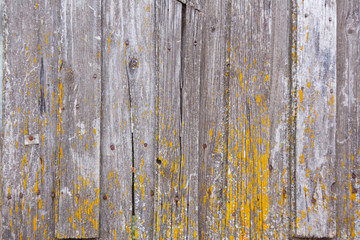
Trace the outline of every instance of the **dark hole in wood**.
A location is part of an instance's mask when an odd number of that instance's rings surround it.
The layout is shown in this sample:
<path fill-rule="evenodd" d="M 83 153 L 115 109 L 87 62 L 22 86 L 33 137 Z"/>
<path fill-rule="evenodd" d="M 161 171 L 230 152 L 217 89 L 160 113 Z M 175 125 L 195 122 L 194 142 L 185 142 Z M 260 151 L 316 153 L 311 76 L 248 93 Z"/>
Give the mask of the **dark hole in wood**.
<path fill-rule="evenodd" d="M 156 160 L 156 163 L 160 165 L 162 162 L 158 157 Z"/>

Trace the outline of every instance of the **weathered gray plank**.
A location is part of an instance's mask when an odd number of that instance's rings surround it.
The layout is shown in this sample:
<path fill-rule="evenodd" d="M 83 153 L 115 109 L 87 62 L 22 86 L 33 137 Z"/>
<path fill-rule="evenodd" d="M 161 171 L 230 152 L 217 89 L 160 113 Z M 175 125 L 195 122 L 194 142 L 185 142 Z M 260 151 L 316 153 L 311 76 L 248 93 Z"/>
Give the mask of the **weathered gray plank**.
<path fill-rule="evenodd" d="M 125 64 L 127 66 L 130 96 L 131 123 L 133 135 L 133 149 L 134 153 L 133 157 L 134 167 L 134 194 L 136 223 L 136 229 L 133 236 L 138 239 L 153 239 L 154 213 L 154 179 L 156 160 L 156 115 L 157 83 L 155 55 L 156 44 L 155 41 L 155 5 L 156 1 L 141 0 L 139 1 L 130 1 L 127 9 L 123 10 L 127 12 L 127 21 L 123 23 L 125 36 L 129 43 L 126 49 L 126 57 Z"/>
<path fill-rule="evenodd" d="M 180 170 L 182 162 L 181 157 L 180 129 L 181 125 L 181 92 L 182 78 L 181 71 L 182 63 L 181 59 L 182 49 L 182 4 L 176 1 L 161 0 L 157 2 L 157 13 L 156 17 L 158 34 L 157 43 L 158 48 L 157 57 L 159 72 L 158 121 L 159 126 L 158 147 L 158 157 L 156 199 L 157 203 L 155 209 L 155 230 L 157 239 L 177 239 L 183 234 L 187 224 L 181 220 L 181 205 L 184 204 L 184 200 L 180 194 Z"/>
<path fill-rule="evenodd" d="M 290 131 L 289 126 L 290 114 L 290 89 L 291 85 L 290 78 L 291 73 L 290 70 L 291 58 L 289 50 L 292 44 L 289 37 L 291 24 L 290 0 L 277 0 L 272 2 L 271 33 L 271 67 L 269 97 L 269 120 L 270 118 L 269 135 L 270 139 L 269 146 L 269 158 L 268 163 L 269 173 L 268 192 L 269 198 L 268 202 L 269 206 L 269 213 L 265 223 L 268 227 L 264 229 L 264 239 L 289 239 L 291 235 L 290 232 L 290 215 L 291 217 L 289 196 L 290 192 L 290 172 L 289 149 L 289 135 Z"/>
<path fill-rule="evenodd" d="M 58 7 L 55 1 L 44 1 L 40 4 L 35 1 L 5 1 L 3 14 L 5 22 L 4 36 L 5 44 L 4 55 L 5 59 L 4 64 L 3 134 L 2 145 L 2 226 L 2 239 L 54 239 L 54 222 L 55 218 L 54 205 L 55 190 L 54 163 L 56 159 L 57 93 L 58 56 L 57 49 L 59 42 L 56 25 L 58 18 Z"/>
<path fill-rule="evenodd" d="M 296 131 L 296 204 L 296 227 L 296 237 L 335 237 L 336 230 L 334 189 L 335 177 L 334 167 L 335 155 L 336 101 L 335 97 L 336 91 L 336 2 L 332 0 L 312 1 L 299 1 L 297 16 L 297 70 L 295 78 L 297 85 L 297 108 Z"/>
<path fill-rule="evenodd" d="M 360 2 L 356 0 L 350 1 L 338 1 L 337 8 L 337 85 L 336 98 L 337 105 L 336 110 L 337 114 L 336 123 L 337 131 L 336 146 L 337 201 L 337 239 L 360 239 L 360 199 L 359 194 L 360 186 L 359 182 L 360 176 L 360 141 L 359 137 L 360 131 L 360 52 Z"/>
<path fill-rule="evenodd" d="M 203 17 L 202 52 L 200 92 L 200 122 L 199 126 L 200 130 L 200 157 L 198 170 L 199 174 L 199 239 L 222 239 L 225 235 L 225 219 L 226 195 L 225 195 L 227 147 L 227 126 L 226 114 L 228 109 L 226 96 L 228 83 L 228 76 L 224 74 L 227 68 L 228 53 L 226 51 L 229 38 L 229 26 L 227 26 L 230 10 L 229 1 L 218 1 L 212 0 L 203 2 Z"/>
<path fill-rule="evenodd" d="M 102 92 L 101 155 L 101 206 L 100 217 L 101 221 L 100 236 L 101 239 L 129 239 L 131 234 L 132 220 L 132 177 L 133 157 L 131 119 L 130 106 L 131 102 L 130 95 L 130 88 L 128 76 L 129 62 L 127 54 L 129 48 L 133 49 L 139 47 L 132 40 L 128 38 L 133 26 L 127 27 L 126 23 L 135 19 L 129 12 L 130 4 L 124 1 L 105 0 L 103 4 L 103 20 L 102 39 L 103 43 L 102 52 Z"/>
<path fill-rule="evenodd" d="M 59 163 L 58 182 L 58 205 L 56 223 L 56 238 L 83 238 L 98 237 L 99 233 L 100 170 L 100 129 L 101 73 L 101 6 L 99 1 L 61 1 L 61 45 L 60 70 L 61 78 L 59 82 L 59 120 L 58 133 L 60 138 L 58 159 Z"/>
<path fill-rule="evenodd" d="M 181 221 L 184 222 L 183 236 L 179 237 L 181 239 L 199 239 L 199 234 L 198 230 L 199 224 L 199 189 L 198 185 L 199 181 L 198 171 L 199 167 L 199 151 L 202 146 L 199 146 L 200 94 L 201 59 L 202 37 L 202 24 L 203 18 L 202 13 L 187 5 L 185 14 L 183 36 L 183 47 L 182 84 L 181 97 L 182 104 L 181 111 L 182 122 L 181 129 L 181 173 L 180 179 L 181 213 Z"/>
<path fill-rule="evenodd" d="M 229 89 L 230 93 L 229 140 L 228 193 L 229 199 L 227 215 L 230 221 L 229 237 L 239 238 L 262 239 L 268 235 L 269 221 L 269 187 L 270 169 L 274 167 L 269 165 L 270 143 L 270 87 L 271 35 L 271 1 L 254 2 L 246 1 L 232 1 L 231 49 L 231 81 Z M 276 111 L 276 106 L 271 110 Z"/>
<path fill-rule="evenodd" d="M 249 170 L 249 150 L 250 144 L 249 139 L 249 127 L 248 110 L 246 102 L 248 87 L 248 77 L 246 63 L 246 56 L 245 52 L 247 45 L 248 31 L 243 31 L 249 11 L 247 1 L 232 1 L 231 12 L 231 37 L 230 41 L 231 61 L 231 66 L 229 92 L 229 137 L 228 150 L 229 154 L 227 176 L 227 199 L 226 220 L 227 238 L 232 239 L 240 238 L 245 239 L 250 239 L 251 223 L 251 214 L 250 212 L 251 202 L 250 182 L 246 175 Z"/>

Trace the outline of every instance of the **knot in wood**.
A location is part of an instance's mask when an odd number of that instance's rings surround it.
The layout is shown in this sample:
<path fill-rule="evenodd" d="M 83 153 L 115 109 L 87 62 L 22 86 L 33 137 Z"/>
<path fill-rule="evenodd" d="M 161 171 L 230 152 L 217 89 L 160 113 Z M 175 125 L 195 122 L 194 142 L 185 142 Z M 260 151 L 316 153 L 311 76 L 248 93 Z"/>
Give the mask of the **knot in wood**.
<path fill-rule="evenodd" d="M 134 70 L 135 69 L 137 68 L 139 63 L 137 59 L 137 57 L 136 59 L 135 57 L 131 59 L 129 65 L 130 68 Z"/>

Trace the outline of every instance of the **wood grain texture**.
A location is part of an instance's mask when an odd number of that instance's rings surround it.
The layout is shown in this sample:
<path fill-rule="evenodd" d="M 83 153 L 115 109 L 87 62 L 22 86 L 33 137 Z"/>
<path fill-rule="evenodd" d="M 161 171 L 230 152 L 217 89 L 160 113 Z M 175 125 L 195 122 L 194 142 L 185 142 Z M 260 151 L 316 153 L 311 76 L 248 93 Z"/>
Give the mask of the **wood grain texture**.
<path fill-rule="evenodd" d="M 291 235 L 290 232 L 290 219 L 291 215 L 290 206 L 290 175 L 289 136 L 291 131 L 289 127 L 291 99 L 291 74 L 290 70 L 291 58 L 290 54 L 291 44 L 290 38 L 291 18 L 291 2 L 287 0 L 272 1 L 271 52 L 271 63 L 269 98 L 269 116 L 270 120 L 269 133 L 269 158 L 268 162 L 269 174 L 268 191 L 269 197 L 269 213 L 265 223 L 269 227 L 264 230 L 264 239 L 289 239 Z"/>
<path fill-rule="evenodd" d="M 181 93 L 182 77 L 181 72 L 182 62 L 181 58 L 182 50 L 182 4 L 176 1 L 171 1 L 163 0 L 158 2 L 157 14 L 156 17 L 158 34 L 157 43 L 158 50 L 157 55 L 157 59 L 159 66 L 158 119 L 159 128 L 158 143 L 157 177 L 156 199 L 157 205 L 155 209 L 155 230 L 157 239 L 178 239 L 179 236 L 183 235 L 186 225 L 185 221 L 181 221 L 181 207 L 184 203 L 184 200 L 180 194 L 180 186 L 181 152 L 180 134 L 181 122 Z"/>
<path fill-rule="evenodd" d="M 199 139 L 200 155 L 199 165 L 198 169 L 199 175 L 199 239 L 221 239 L 225 237 L 226 184 L 227 139 L 227 121 L 226 117 L 228 108 L 227 103 L 227 96 L 228 76 L 225 75 L 225 71 L 228 67 L 228 52 L 226 51 L 229 38 L 229 34 L 228 18 L 230 11 L 229 1 L 214 1 L 203 1 L 204 20 L 202 27 L 201 77 L 200 88 L 200 122 L 199 127 L 200 135 Z"/>
<path fill-rule="evenodd" d="M 1 165 L 1 239 L 173 239 L 360 239 L 360 148 L 359 144 L 360 114 L 360 2 L 356 0 L 267 0 L 261 1 L 239 0 L 154 0 L 120 1 L 112 0 L 16 1 L 4 0 L 2 5 L 4 46 L 0 45 L 3 64 L 3 98 L 0 102 L 2 114 Z"/>
<path fill-rule="evenodd" d="M 270 109 L 276 112 L 276 106 L 270 106 L 270 88 L 270 84 L 271 40 L 271 24 L 272 10 L 271 1 L 254 2 L 246 1 L 233 1 L 231 19 L 231 80 L 229 90 L 230 94 L 229 141 L 228 192 L 229 204 L 227 214 L 230 224 L 229 237 L 249 239 L 265 239 L 269 226 L 269 182 L 270 172 L 274 167 L 269 165 L 270 143 Z M 274 124 L 274 128 L 278 125 L 278 121 Z"/>
<path fill-rule="evenodd" d="M 5 26 L 3 34 L 5 43 L 4 54 L 4 71 L 3 126 L 2 151 L 1 155 L 2 161 L 2 233 L 2 239 L 52 239 L 54 235 L 54 222 L 55 218 L 54 203 L 55 176 L 52 168 L 56 159 L 57 146 L 56 142 L 57 108 L 56 96 L 57 92 L 57 71 L 58 53 L 56 47 L 60 45 L 56 27 L 58 7 L 55 1 L 45 1 L 41 5 L 34 1 L 5 1 L 3 7 L 3 14 Z M 39 144 L 33 144 L 35 135 L 39 138 Z M 27 139 L 31 144 L 24 145 Z"/>
<path fill-rule="evenodd" d="M 156 117 L 157 84 L 155 52 L 156 48 L 155 24 L 155 1 L 140 0 L 142 1 L 130 1 L 127 8 L 123 10 L 127 12 L 127 19 L 124 23 L 124 28 L 129 44 L 126 50 L 126 59 L 125 64 L 127 65 L 130 99 L 131 122 L 133 141 L 134 183 L 134 209 L 136 218 L 133 235 L 136 239 L 153 239 L 154 222 L 154 197 L 151 195 L 154 190 L 154 180 L 157 148 L 156 143 L 157 120 Z"/>
<path fill-rule="evenodd" d="M 335 237 L 336 230 L 335 199 L 334 191 L 335 183 L 335 174 L 334 170 L 335 156 L 336 102 L 336 1 L 298 1 L 297 24 L 297 70 L 295 78 L 297 86 L 297 108 L 296 131 L 296 214 L 296 237 L 316 237 L 320 238 Z"/>
<path fill-rule="evenodd" d="M 336 93 L 337 105 L 336 109 L 337 113 L 336 159 L 337 205 L 337 239 L 360 239 L 360 199 L 359 194 L 360 188 L 360 142 L 359 138 L 360 130 L 360 39 L 360 1 L 338 1 L 337 8 L 337 89 Z"/>
<path fill-rule="evenodd" d="M 132 184 L 133 150 L 132 146 L 131 109 L 130 88 L 128 75 L 129 65 L 129 49 L 135 49 L 139 46 L 129 38 L 133 26 L 127 26 L 127 19 L 131 19 L 135 20 L 135 16 L 131 15 L 128 10 L 131 7 L 129 3 L 122 1 L 107 0 L 103 2 L 102 57 L 102 99 L 101 140 L 101 217 L 100 239 L 129 239 L 132 233 Z"/>
<path fill-rule="evenodd" d="M 61 30 L 60 63 L 59 96 L 58 100 L 59 108 L 58 134 L 59 138 L 58 169 L 58 205 L 56 221 L 56 238 L 94 238 L 99 236 L 100 179 L 100 126 L 101 94 L 101 4 L 97 1 L 87 1 L 61 1 L 61 16 L 60 26 Z"/>
<path fill-rule="evenodd" d="M 199 169 L 199 151 L 202 150 L 199 141 L 200 101 L 201 59 L 203 14 L 194 8 L 188 5 L 183 16 L 183 25 L 183 45 L 182 86 L 182 91 L 181 100 L 182 104 L 181 111 L 182 120 L 181 129 L 181 169 L 180 183 L 181 209 L 181 221 L 185 221 L 185 229 L 179 239 L 199 239 L 199 186 L 199 177 L 198 173 Z"/>

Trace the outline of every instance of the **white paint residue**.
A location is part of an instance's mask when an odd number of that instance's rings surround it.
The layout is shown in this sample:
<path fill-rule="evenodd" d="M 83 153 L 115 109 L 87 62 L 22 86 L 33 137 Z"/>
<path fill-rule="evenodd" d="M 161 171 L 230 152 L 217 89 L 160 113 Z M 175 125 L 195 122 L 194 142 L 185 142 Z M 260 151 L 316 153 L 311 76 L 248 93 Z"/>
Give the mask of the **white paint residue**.
<path fill-rule="evenodd" d="M 76 124 L 76 125 L 80 130 L 79 129 L 80 135 L 84 135 L 86 133 L 85 124 L 81 122 L 79 123 Z"/>

